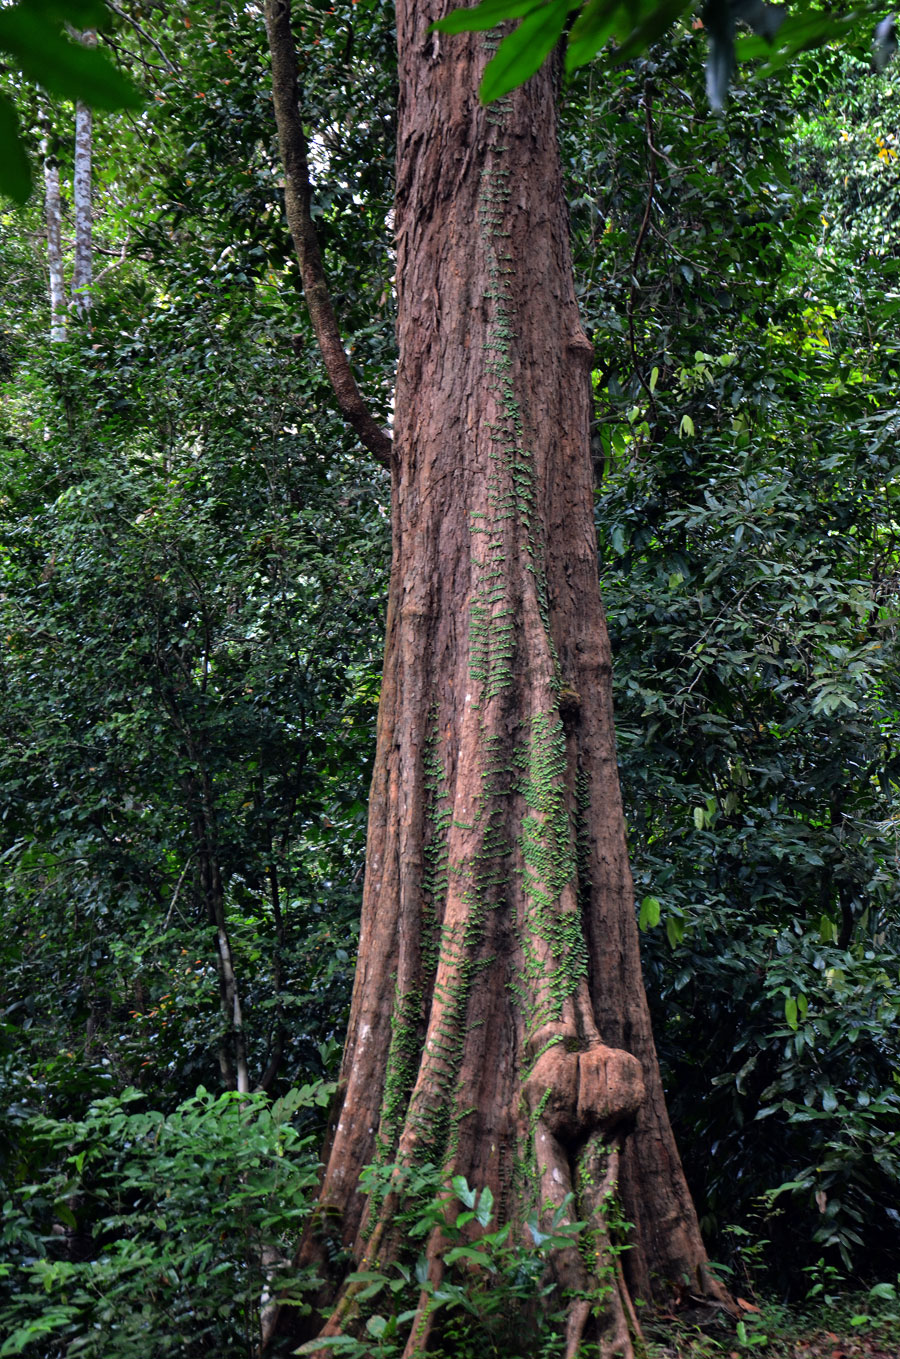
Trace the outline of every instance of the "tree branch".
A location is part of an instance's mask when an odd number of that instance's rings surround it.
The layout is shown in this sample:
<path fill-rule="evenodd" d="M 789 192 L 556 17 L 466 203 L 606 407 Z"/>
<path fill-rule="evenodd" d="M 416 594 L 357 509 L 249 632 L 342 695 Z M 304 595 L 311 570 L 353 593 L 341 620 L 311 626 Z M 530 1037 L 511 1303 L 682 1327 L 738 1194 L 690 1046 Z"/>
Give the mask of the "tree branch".
<path fill-rule="evenodd" d="M 123 20 L 130 25 L 135 32 L 150 45 L 154 48 L 161 58 L 169 72 L 173 74 L 178 74 L 178 69 L 172 62 L 158 42 L 130 15 L 121 8 L 112 0 L 107 0 L 108 7 Z"/>
<path fill-rule="evenodd" d="M 290 0 L 265 0 L 265 17 L 272 62 L 273 97 L 281 157 L 285 174 L 285 199 L 286 213 L 300 268 L 304 293 L 313 327 L 326 370 L 342 413 L 365 447 L 386 467 L 391 467 L 392 440 L 370 414 L 359 391 L 344 349 L 328 290 L 317 237 L 310 210 L 311 196 L 306 139 L 299 110 L 296 54 L 291 27 Z"/>

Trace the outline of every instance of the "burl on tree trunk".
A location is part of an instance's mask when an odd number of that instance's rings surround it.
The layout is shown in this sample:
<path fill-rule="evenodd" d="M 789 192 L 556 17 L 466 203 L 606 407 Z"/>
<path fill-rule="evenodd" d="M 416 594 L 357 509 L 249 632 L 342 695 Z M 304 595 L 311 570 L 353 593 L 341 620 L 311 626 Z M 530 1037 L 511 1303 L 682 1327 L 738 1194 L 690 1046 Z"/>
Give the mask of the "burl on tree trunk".
<path fill-rule="evenodd" d="M 581 1298 L 570 1305 L 566 1355 L 596 1328 L 600 1354 L 629 1356 L 637 1324 L 630 1299 L 660 1300 L 686 1288 L 728 1302 L 711 1274 L 667 1117 L 642 982 L 612 724 L 610 648 L 599 594 L 589 441 L 592 350 L 577 313 L 556 137 L 554 75 L 546 68 L 508 98 L 483 109 L 475 93 L 492 44 L 479 35 L 440 39 L 427 29 L 447 9 L 444 0 L 398 0 L 400 83 L 396 205 L 399 362 L 394 431 L 393 560 L 359 956 L 338 1106 L 329 1137 L 318 1217 L 301 1252 L 313 1259 L 323 1223 L 359 1261 L 396 1255 L 396 1192 L 379 1205 L 358 1191 L 360 1172 L 368 1163 L 434 1163 L 494 1192 L 500 1219 L 522 1223 L 534 1211 L 589 1220 L 598 1258 L 594 1273 L 575 1247 L 555 1261 L 559 1284 Z M 609 1250 L 603 1221 L 613 1195 L 631 1229 L 620 1264 Z M 343 1288 L 323 1335 L 353 1324 L 353 1286 Z M 405 1352 L 415 1354 L 427 1344 L 428 1312 L 424 1297 Z M 442 1274 L 438 1237 L 428 1249 L 432 1282 Z M 593 1303 L 605 1297 L 603 1315 L 592 1323 Z"/>

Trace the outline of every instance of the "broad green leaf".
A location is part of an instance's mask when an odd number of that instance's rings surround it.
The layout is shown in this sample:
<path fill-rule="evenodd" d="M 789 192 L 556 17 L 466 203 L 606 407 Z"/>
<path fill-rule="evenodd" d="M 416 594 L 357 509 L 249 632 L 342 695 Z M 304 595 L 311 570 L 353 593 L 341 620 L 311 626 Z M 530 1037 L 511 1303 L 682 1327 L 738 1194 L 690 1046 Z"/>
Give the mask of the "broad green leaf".
<path fill-rule="evenodd" d="M 568 37 L 565 62 L 567 72 L 571 72 L 593 59 L 599 50 L 616 35 L 630 32 L 633 26 L 626 10 L 617 0 L 588 0 L 572 27 Z"/>
<path fill-rule="evenodd" d="M 69 40 L 61 30 L 59 18 L 55 12 L 47 13 L 44 6 L 34 0 L 22 0 L 19 4 L 0 10 L 0 48 L 12 55 L 23 75 L 41 85 L 51 93 L 70 100 L 83 100 L 96 108 L 109 110 L 138 107 L 144 102 L 140 92 L 113 64 L 103 51 Z"/>
<path fill-rule="evenodd" d="M 432 25 L 429 31 L 437 30 L 447 33 L 458 33 L 468 31 L 483 31 L 494 27 L 510 19 L 523 17 L 542 4 L 545 0 L 484 0 L 481 4 L 474 7 L 457 9 Z"/>
<path fill-rule="evenodd" d="M 486 1185 L 482 1190 L 478 1202 L 476 1210 L 477 1220 L 484 1229 L 490 1224 L 494 1203 L 494 1197 L 490 1188 Z"/>
<path fill-rule="evenodd" d="M 76 1229 L 77 1223 L 74 1214 L 68 1204 L 61 1202 L 54 1203 L 54 1214 L 63 1225 L 72 1229 Z"/>
<path fill-rule="evenodd" d="M 108 29 L 112 23 L 112 14 L 104 0 L 22 0 L 23 6 L 60 26 L 67 24 L 77 31 Z"/>
<path fill-rule="evenodd" d="M 479 92 L 482 102 L 487 104 L 501 97 L 520 85 L 536 72 L 560 38 L 569 12 L 578 6 L 579 0 L 552 0 L 529 13 L 514 32 L 506 37 L 485 70 Z"/>
<path fill-rule="evenodd" d="M 666 932 L 669 944 L 673 948 L 677 947 L 683 940 L 685 931 L 684 921 L 680 917 L 673 914 L 668 914 L 666 922 Z"/>
<path fill-rule="evenodd" d="M 760 75 L 779 69 L 800 52 L 832 42 L 849 33 L 867 17 L 883 13 L 883 6 L 868 4 L 859 7 L 846 16 L 840 16 L 821 10 L 807 9 L 786 17 L 779 28 L 774 42 L 756 34 L 737 37 L 734 50 L 737 61 L 761 60 L 764 64 L 760 71 Z"/>
<path fill-rule="evenodd" d="M 473 1246 L 461 1246 L 450 1249 L 444 1256 L 445 1264 L 451 1264 L 459 1260 L 466 1260 L 479 1265 L 490 1266 L 491 1262 L 490 1256 Z"/>
<path fill-rule="evenodd" d="M 654 3 L 644 4 L 645 15 L 613 55 L 615 61 L 624 61 L 638 55 L 664 34 L 680 16 L 684 12 L 693 8 L 692 0 L 665 0 L 661 3 Z"/>
<path fill-rule="evenodd" d="M 792 1030 L 796 1030 L 798 1025 L 798 1007 L 796 999 L 791 996 L 787 996 L 784 1003 L 784 1008 L 785 1018 L 788 1025 Z"/>
<path fill-rule="evenodd" d="M 661 909 L 659 900 L 653 896 L 645 896 L 641 903 L 639 918 L 639 927 L 642 932 L 659 924 Z"/>
<path fill-rule="evenodd" d="M 454 1192 L 460 1200 L 466 1207 L 474 1209 L 477 1195 L 477 1191 L 469 1186 L 466 1178 L 462 1174 L 452 1178 L 451 1182 L 451 1186 Z"/>
<path fill-rule="evenodd" d="M 353 1337 L 345 1335 L 335 1335 L 308 1341 L 292 1352 L 296 1355 L 315 1355 L 320 1349 L 329 1348 L 340 1351 L 357 1351 L 359 1342 Z"/>

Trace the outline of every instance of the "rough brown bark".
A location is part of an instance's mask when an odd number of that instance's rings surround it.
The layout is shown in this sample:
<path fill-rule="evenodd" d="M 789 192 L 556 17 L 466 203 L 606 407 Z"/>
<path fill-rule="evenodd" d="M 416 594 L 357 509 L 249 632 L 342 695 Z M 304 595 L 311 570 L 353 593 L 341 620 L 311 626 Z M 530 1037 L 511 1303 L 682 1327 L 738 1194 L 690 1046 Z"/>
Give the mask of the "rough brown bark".
<path fill-rule="evenodd" d="M 400 83 L 396 200 L 399 364 L 394 435 L 393 558 L 376 760 L 372 787 L 360 950 L 337 1109 L 326 1155 L 319 1216 L 300 1251 L 323 1262 L 322 1222 L 358 1260 L 396 1254 L 395 1194 L 378 1208 L 357 1189 L 364 1165 L 431 1161 L 492 1189 L 502 1218 L 522 1222 L 530 1211 L 561 1208 L 594 1224 L 595 1272 L 576 1249 L 561 1253 L 555 1267 L 560 1286 L 582 1297 L 571 1304 L 565 1353 L 572 1356 L 593 1325 L 600 1355 L 630 1355 L 637 1324 L 631 1298 L 668 1302 L 686 1289 L 728 1303 L 708 1264 L 667 1117 L 642 981 L 613 733 L 610 648 L 599 594 L 589 441 L 592 350 L 577 313 L 556 137 L 553 72 L 545 69 L 501 103 L 482 109 L 475 97 L 489 46 L 479 36 L 442 39 L 426 31 L 445 9 L 442 0 L 397 0 Z M 613 1192 L 633 1227 L 620 1269 L 606 1235 L 605 1214 Z M 322 1334 L 354 1324 L 353 1287 L 342 1291 Z M 407 1355 L 427 1342 L 427 1326 L 412 1325 Z M 608 1297 L 601 1321 L 592 1321 L 590 1295 Z M 438 1239 L 427 1250 L 435 1279 L 441 1269 Z"/>

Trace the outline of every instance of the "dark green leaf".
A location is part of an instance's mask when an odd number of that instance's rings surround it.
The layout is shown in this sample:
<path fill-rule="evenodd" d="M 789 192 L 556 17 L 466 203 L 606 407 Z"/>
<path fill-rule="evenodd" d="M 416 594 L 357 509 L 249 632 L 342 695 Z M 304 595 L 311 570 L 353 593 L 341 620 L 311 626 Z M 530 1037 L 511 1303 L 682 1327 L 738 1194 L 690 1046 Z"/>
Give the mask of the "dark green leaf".
<path fill-rule="evenodd" d="M 565 61 L 566 70 L 570 72 L 590 61 L 605 44 L 617 35 L 630 33 L 634 22 L 618 0 L 588 0 L 575 22 L 568 36 Z"/>
<path fill-rule="evenodd" d="M 14 108 L 6 96 L 0 92 L 0 192 L 18 203 L 24 203 L 30 195 L 32 184 L 30 165 L 19 135 L 18 119 Z"/>
<path fill-rule="evenodd" d="M 36 82 L 52 93 L 72 101 L 80 99 L 97 108 L 110 110 L 139 107 L 143 101 L 139 91 L 112 63 L 104 52 L 70 40 L 61 32 L 58 18 L 53 13 L 48 17 L 42 6 L 31 0 L 22 0 L 22 3 L 0 11 L 0 48 L 11 54 L 25 77 Z"/>
<path fill-rule="evenodd" d="M 578 5 L 578 0 L 552 0 L 526 16 L 516 30 L 505 38 L 485 70 L 479 92 L 482 103 L 489 103 L 522 84 L 538 69 L 560 38 L 569 12 Z"/>
<path fill-rule="evenodd" d="M 665 33 L 682 14 L 694 7 L 689 0 L 663 0 L 663 3 L 644 4 L 644 16 L 614 54 L 615 61 L 626 60 L 638 55 Z"/>
<path fill-rule="evenodd" d="M 463 8 L 455 10 L 431 26 L 429 31 L 436 30 L 448 33 L 458 33 L 466 31 L 480 31 L 492 28 L 510 19 L 523 17 L 536 8 L 543 5 L 544 0 L 484 0 L 481 4 L 471 8 Z"/>

